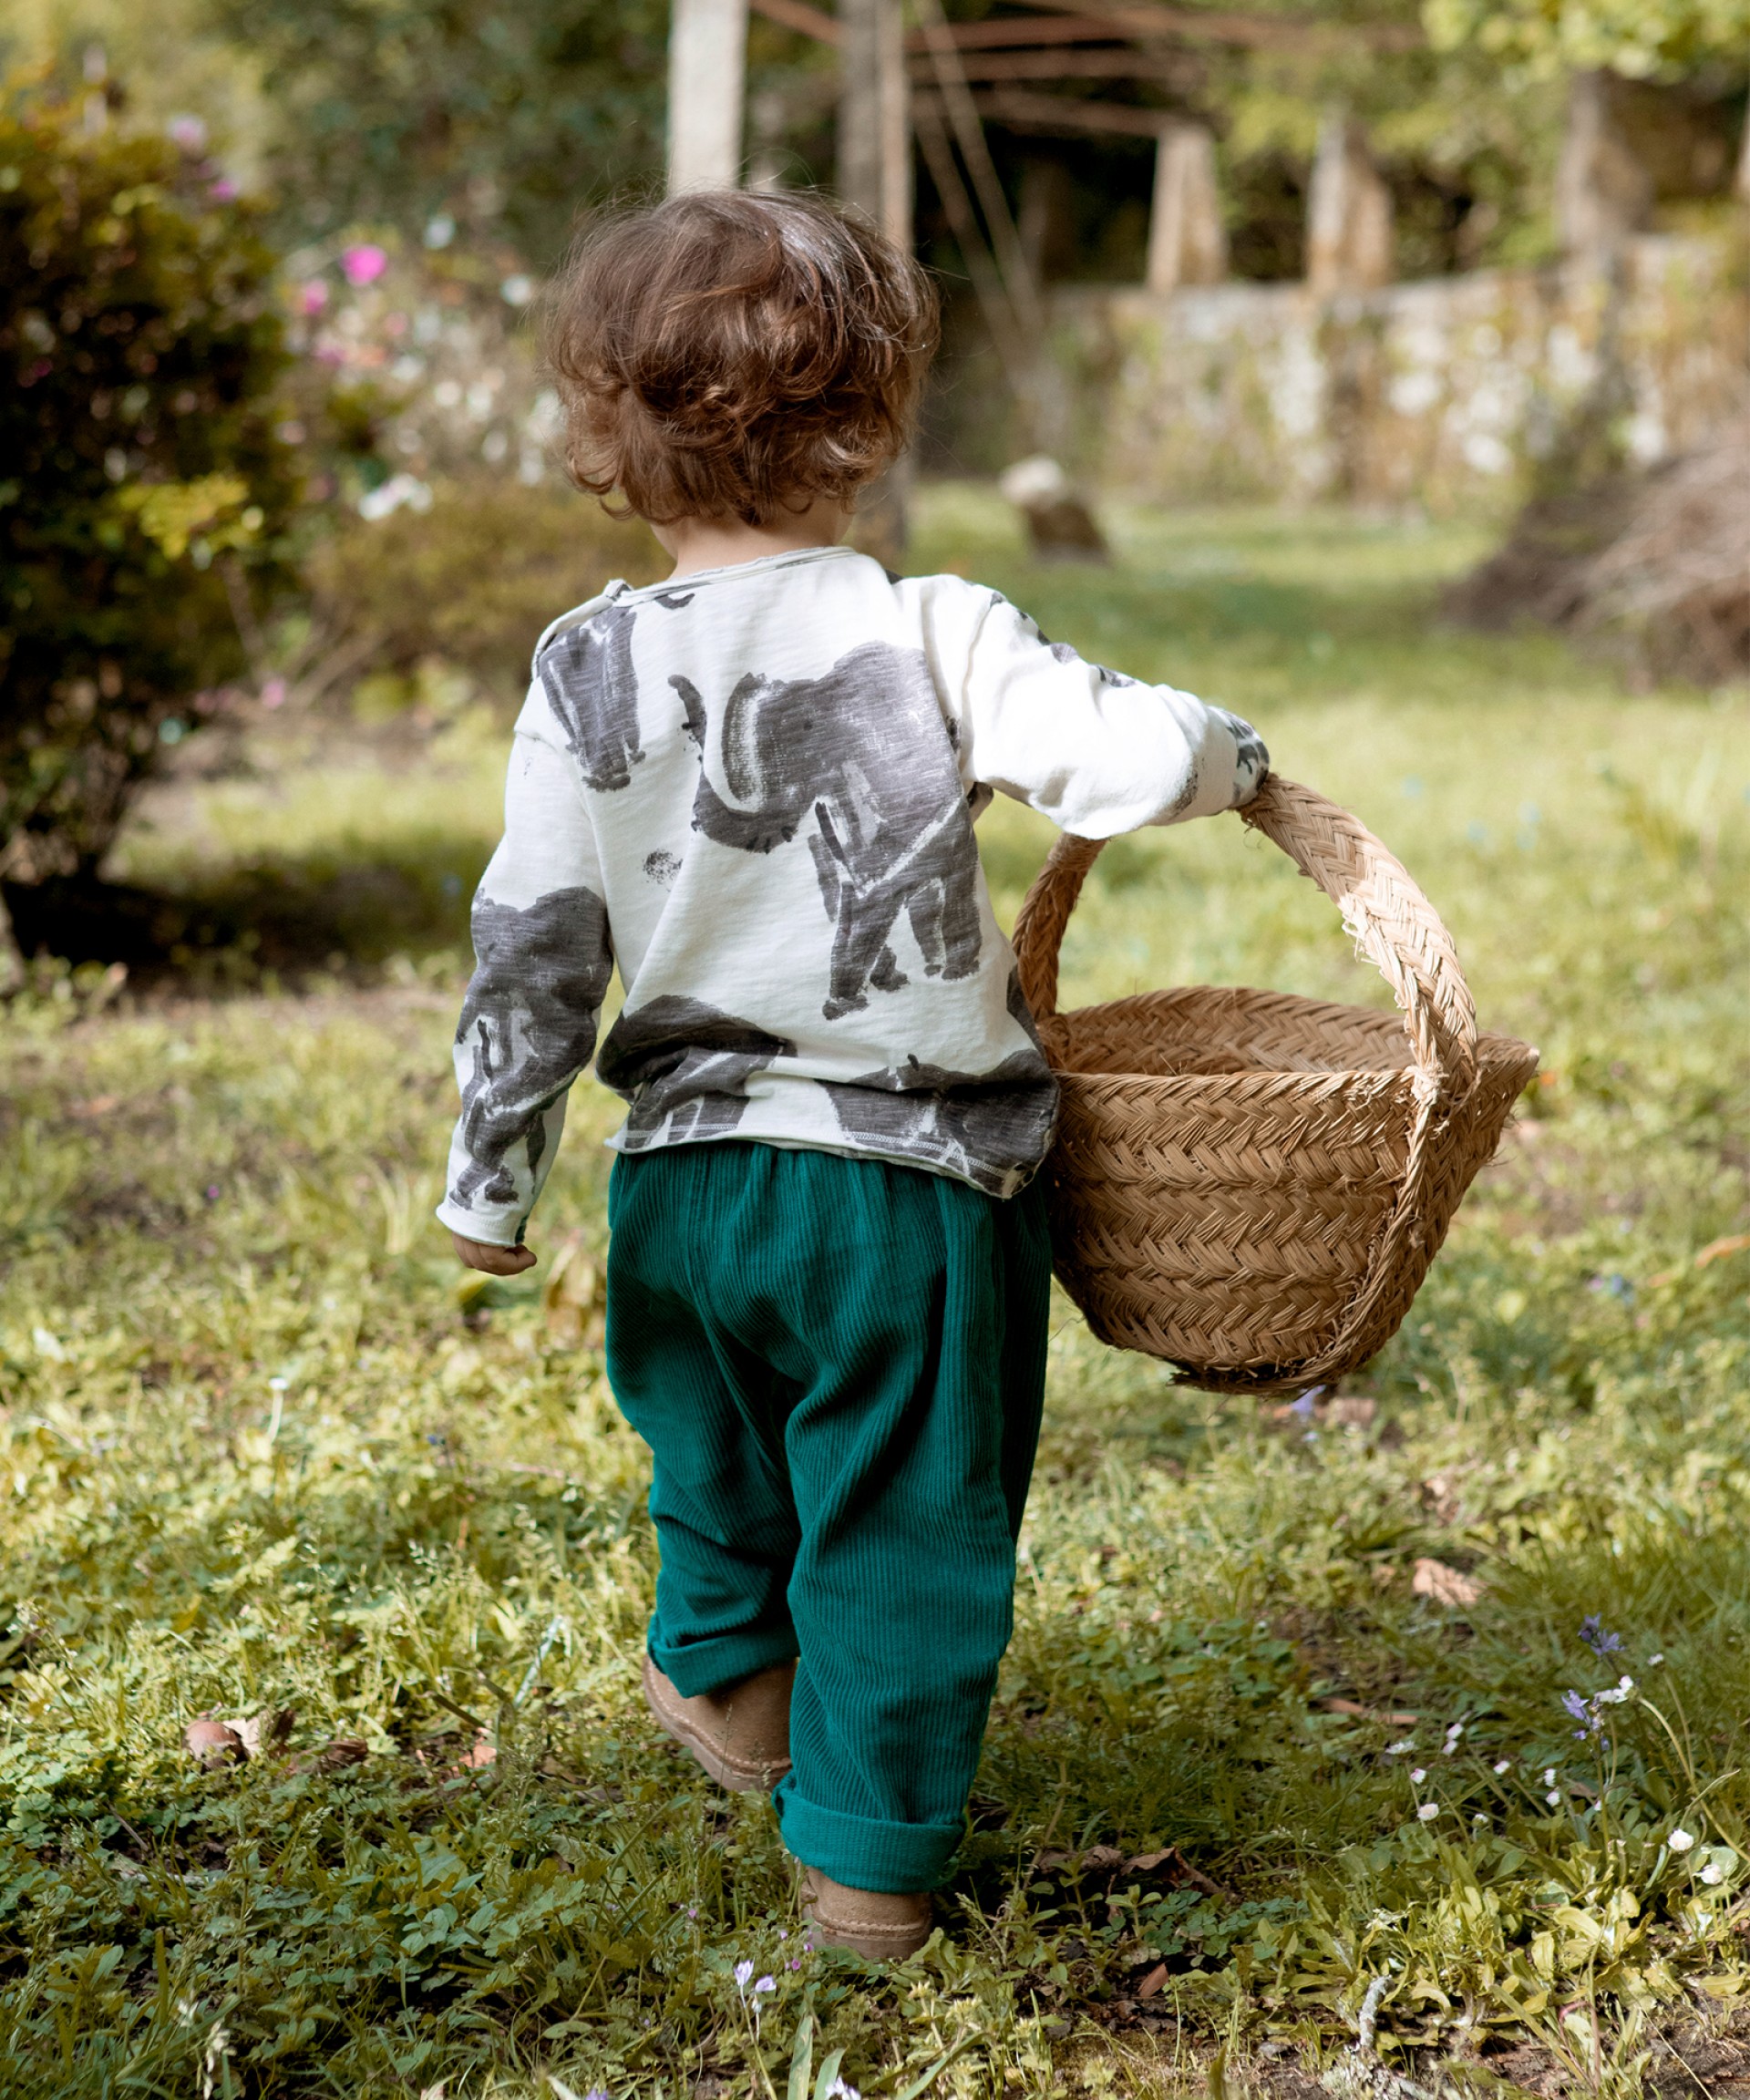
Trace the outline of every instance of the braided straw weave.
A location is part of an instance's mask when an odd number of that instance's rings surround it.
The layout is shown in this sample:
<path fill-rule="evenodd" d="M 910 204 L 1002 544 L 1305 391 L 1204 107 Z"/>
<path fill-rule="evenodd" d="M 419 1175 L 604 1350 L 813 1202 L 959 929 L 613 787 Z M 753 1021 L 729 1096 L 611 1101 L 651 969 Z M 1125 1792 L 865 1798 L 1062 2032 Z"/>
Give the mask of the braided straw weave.
<path fill-rule="evenodd" d="M 1373 1356 L 1401 1323 L 1473 1176 L 1493 1152 L 1514 1101 L 1537 1067 L 1537 1052 L 1510 1037 L 1477 1032 L 1473 1003 L 1446 929 L 1405 869 L 1356 818 L 1306 788 L 1272 777 L 1240 816 L 1280 847 L 1338 906 L 1352 938 L 1389 983 L 1404 1016 L 1257 990 L 1196 987 L 1144 994 L 1059 1014 L 1056 1008 L 1059 945 L 1100 840 L 1060 838 L 1021 909 L 1014 941 L 1023 988 L 1063 1090 L 1058 1139 L 1045 1168 L 1056 1273 L 1102 1340 L 1169 1359 L 1198 1385 L 1218 1391 L 1272 1393 L 1335 1381 Z"/>

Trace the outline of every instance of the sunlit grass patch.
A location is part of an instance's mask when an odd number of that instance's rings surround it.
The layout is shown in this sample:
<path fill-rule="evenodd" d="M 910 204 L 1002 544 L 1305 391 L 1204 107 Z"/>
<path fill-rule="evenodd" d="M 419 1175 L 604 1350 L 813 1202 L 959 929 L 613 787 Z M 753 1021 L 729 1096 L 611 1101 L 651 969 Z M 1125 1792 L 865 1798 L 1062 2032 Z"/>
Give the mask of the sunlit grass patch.
<path fill-rule="evenodd" d="M 1316 2074 L 1358 2093 L 1386 2065 L 1424 2091 L 1535 2081 L 1549 2091 L 1634 2094 L 1673 2022 L 1698 2064 L 1697 2020 L 1726 2025 L 1743 1984 L 1750 1693 L 1750 1218 L 1746 1218 L 1746 708 L 1744 695 L 1633 697 L 1540 640 L 1456 638 L 1428 623 L 1437 584 L 1474 551 L 1465 536 L 1243 515 L 1120 520 L 1111 573 L 1034 569 L 988 499 L 938 498 L 920 554 L 990 575 L 1069 641 L 1219 696 L 1260 720 L 1283 768 L 1357 808 L 1402 854 L 1453 924 L 1486 1020 L 1540 1044 L 1545 1070 L 1396 1340 L 1347 1394 L 1292 1412 L 1212 1398 L 1096 1343 L 1061 1302 L 1011 1652 L 941 1942 L 884 1982 L 806 1948 L 770 1813 L 709 1789 L 642 1716 L 635 1670 L 654 1571 L 643 1450 L 613 1412 L 596 1348 L 551 1323 L 534 1279 L 464 1301 L 431 1209 L 448 1123 L 461 906 L 395 960 L 386 941 L 306 995 L 113 1004 L 81 1019 L 99 980 L 47 973 L 0 1019 L 0 2092 L 545 2095 L 745 2094 L 785 2087 L 807 2011 L 812 2063 L 890 2100 L 957 2049 L 932 2088 L 951 2095 L 1203 2092 L 1217 2051 L 1229 2092 Z M 1250 983 L 1384 1003 L 1326 903 L 1265 843 L 1226 821 L 1116 843 L 1096 866 L 1065 946 L 1066 1002 L 1181 981 Z M 374 777 L 337 748 L 267 778 L 178 790 L 180 818 L 128 844 L 128 871 L 170 888 L 257 880 L 260 870 L 484 858 L 495 828 L 498 758 L 485 732 L 472 758 Z M 534 1243 L 600 1253 L 612 1098 L 583 1084 Z M 197 1714 L 286 1719 L 283 1753 L 203 1770 L 180 1745 Z M 1032 818 L 999 808 L 983 829 L 1000 911 L 1012 914 L 1049 838 Z"/>

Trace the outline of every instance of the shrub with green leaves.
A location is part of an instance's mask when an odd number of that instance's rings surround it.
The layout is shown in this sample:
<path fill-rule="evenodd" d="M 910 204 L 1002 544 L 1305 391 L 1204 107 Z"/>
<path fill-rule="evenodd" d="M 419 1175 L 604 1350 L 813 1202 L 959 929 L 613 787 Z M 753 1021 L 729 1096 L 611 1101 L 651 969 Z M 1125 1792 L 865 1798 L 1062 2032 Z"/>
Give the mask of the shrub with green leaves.
<path fill-rule="evenodd" d="M 258 231 L 258 214 L 201 160 L 164 139 L 87 129 L 70 109 L 17 98 L 0 110 L 0 880 L 92 874 L 159 752 L 201 715 L 204 695 L 242 669 L 251 602 L 283 573 L 287 527 L 300 491 L 294 453 L 274 432 L 274 395 L 289 358 L 272 284 L 274 257 Z"/>
<path fill-rule="evenodd" d="M 669 566 L 649 529 L 638 521 L 615 521 L 596 502 L 551 480 L 530 487 L 510 477 L 477 473 L 467 480 L 416 485 L 421 500 L 380 518 L 348 517 L 313 555 L 308 567 L 314 619 L 334 656 L 369 672 L 355 693 L 368 715 L 417 699 L 422 669 L 459 670 L 472 688 L 510 706 L 521 702 L 534 643 L 548 623 L 618 576 L 636 585 L 657 581 Z"/>

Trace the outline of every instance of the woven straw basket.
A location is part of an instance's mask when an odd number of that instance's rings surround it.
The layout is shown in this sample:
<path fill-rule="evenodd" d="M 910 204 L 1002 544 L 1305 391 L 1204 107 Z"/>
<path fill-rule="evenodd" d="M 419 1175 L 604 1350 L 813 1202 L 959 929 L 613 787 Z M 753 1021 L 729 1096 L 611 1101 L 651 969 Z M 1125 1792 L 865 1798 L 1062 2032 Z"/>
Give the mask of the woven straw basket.
<path fill-rule="evenodd" d="M 1404 868 L 1356 818 L 1307 788 L 1273 777 L 1240 817 L 1275 843 L 1340 907 L 1347 931 L 1389 983 L 1404 1016 L 1257 990 L 1198 987 L 1148 993 L 1059 1014 L 1056 1005 L 1059 942 L 1101 841 L 1061 837 L 1025 900 L 1014 932 L 1022 986 L 1063 1089 L 1059 1136 L 1045 1169 L 1056 1274 L 1102 1340 L 1169 1359 L 1199 1386 L 1269 1395 L 1335 1381 L 1373 1356 L 1401 1323 L 1473 1176 L 1493 1152 L 1513 1103 L 1537 1067 L 1537 1052 L 1511 1037 L 1477 1033 L 1474 1006 L 1447 931 Z"/>

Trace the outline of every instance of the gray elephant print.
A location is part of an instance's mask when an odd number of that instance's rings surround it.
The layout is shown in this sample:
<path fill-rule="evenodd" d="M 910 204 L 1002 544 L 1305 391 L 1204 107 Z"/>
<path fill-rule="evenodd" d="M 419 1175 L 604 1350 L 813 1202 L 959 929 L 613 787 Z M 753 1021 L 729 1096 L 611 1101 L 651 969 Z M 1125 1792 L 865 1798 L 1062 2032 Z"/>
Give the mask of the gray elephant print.
<path fill-rule="evenodd" d="M 734 1131 L 745 1112 L 746 1079 L 779 1056 L 795 1055 L 795 1044 L 688 996 L 663 995 L 621 1015 L 604 1038 L 597 1063 L 597 1076 L 630 1101 L 623 1141 L 628 1150 L 641 1150 L 666 1136 L 669 1141 L 725 1137 Z"/>
<path fill-rule="evenodd" d="M 1236 740 L 1236 771 L 1249 771 L 1261 785 L 1268 770 L 1269 757 L 1267 747 L 1251 725 L 1244 719 L 1212 703 L 1209 711 L 1226 725 Z"/>
<path fill-rule="evenodd" d="M 1016 1050 L 986 1075 L 969 1075 L 909 1059 L 906 1065 L 870 1073 L 849 1083 L 822 1081 L 841 1127 L 849 1137 L 901 1151 L 967 1178 L 993 1193 L 1003 1194 L 1013 1172 L 1030 1172 L 1050 1144 L 1057 1109 L 1057 1084 L 1037 1049 Z"/>
<path fill-rule="evenodd" d="M 454 1201 L 468 1208 L 478 1192 L 493 1204 L 515 1203 L 518 1190 L 506 1158 L 518 1144 L 526 1143 L 529 1170 L 535 1171 L 545 1147 L 544 1115 L 590 1058 L 612 964 L 605 904 L 592 890 L 582 886 L 548 892 L 525 911 L 480 896 L 472 909 L 472 932 L 477 962 L 458 1023 L 457 1044 L 471 1048 L 472 1070 L 462 1087 L 462 1127 L 469 1159 L 451 1193 Z"/>
<path fill-rule="evenodd" d="M 636 609 L 611 604 L 587 621 L 561 633 L 541 654 L 538 666 L 540 681 L 588 787 L 600 793 L 629 787 L 633 767 L 644 758 L 639 734 L 638 686 L 631 649 Z"/>
<path fill-rule="evenodd" d="M 958 981 L 976 972 L 980 951 L 977 844 L 924 653 L 877 642 L 851 650 L 818 679 L 782 680 L 751 673 L 739 679 L 724 705 L 718 747 L 726 797 L 703 766 L 694 809 L 694 827 L 719 844 L 754 853 L 769 853 L 814 819 L 808 840 L 823 901 L 835 929 L 824 1017 L 832 1020 L 867 1007 L 869 990 L 894 992 L 907 983 L 890 940 L 903 911 L 930 977 Z M 694 735 L 704 746 L 707 708 L 691 680 L 672 677 Z M 934 746 L 938 762 L 920 761 Z"/>

